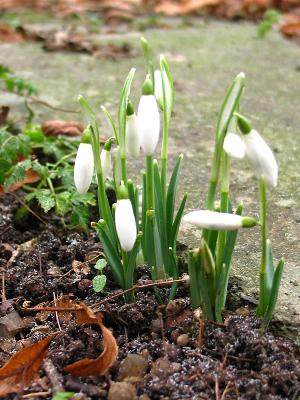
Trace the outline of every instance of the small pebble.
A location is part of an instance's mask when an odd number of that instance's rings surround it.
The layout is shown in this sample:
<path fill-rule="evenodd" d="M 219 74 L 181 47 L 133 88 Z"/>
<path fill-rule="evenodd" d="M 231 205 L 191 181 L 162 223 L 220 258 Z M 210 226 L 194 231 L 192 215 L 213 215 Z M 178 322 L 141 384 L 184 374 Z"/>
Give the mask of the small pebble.
<path fill-rule="evenodd" d="M 182 334 L 177 337 L 177 341 L 176 341 L 179 346 L 186 346 L 189 342 L 190 339 L 188 334 Z"/>
<path fill-rule="evenodd" d="M 139 378 L 143 377 L 145 373 L 148 366 L 148 362 L 147 361 L 143 356 L 136 354 L 128 354 L 126 358 L 121 362 L 119 370 L 118 378 L 119 382 L 127 378 L 135 377 Z"/>
<path fill-rule="evenodd" d="M 137 399 L 136 390 L 134 386 L 131 383 L 127 382 L 112 382 L 108 393 L 108 400 L 135 400 Z"/>

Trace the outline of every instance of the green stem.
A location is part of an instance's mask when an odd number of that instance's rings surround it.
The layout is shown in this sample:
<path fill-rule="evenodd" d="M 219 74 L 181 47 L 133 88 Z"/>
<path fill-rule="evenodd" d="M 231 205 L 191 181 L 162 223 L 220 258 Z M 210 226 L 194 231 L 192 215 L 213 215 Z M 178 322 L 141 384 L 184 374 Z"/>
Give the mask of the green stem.
<path fill-rule="evenodd" d="M 125 186 L 127 187 L 127 175 L 126 160 L 126 156 L 122 156 L 121 161 L 121 167 L 122 179 Z"/>
<path fill-rule="evenodd" d="M 147 210 L 152 209 L 154 209 L 154 184 L 153 165 L 153 157 L 151 154 L 150 156 L 146 156 L 146 180 L 147 206 Z"/>
<path fill-rule="evenodd" d="M 55 163 L 51 169 L 52 170 L 54 170 L 62 163 L 67 159 L 72 157 L 76 155 L 76 152 L 71 152 L 73 153 L 70 153 L 64 156 L 59 160 Z"/>
<path fill-rule="evenodd" d="M 209 187 L 208 192 L 206 203 L 206 209 L 211 210 L 215 209 L 214 208 L 214 204 L 216 192 L 217 184 L 217 179 L 211 179 L 209 183 Z"/>
<path fill-rule="evenodd" d="M 133 287 L 133 281 L 132 276 L 128 276 L 128 254 L 127 252 L 122 250 L 122 259 L 124 271 L 125 281 L 125 287 L 121 289 L 125 290 L 129 289 Z M 127 303 L 131 303 L 135 302 L 135 298 L 134 291 L 130 291 L 132 292 L 125 293 L 124 298 L 125 296 L 125 302 Z"/>
<path fill-rule="evenodd" d="M 262 250 L 262 254 L 260 270 L 260 290 L 259 303 L 257 311 L 258 315 L 264 315 L 266 310 L 267 305 L 264 300 L 266 296 L 265 295 L 265 278 L 267 271 L 266 272 L 267 266 L 266 267 L 267 259 L 267 193 L 266 182 L 264 177 L 262 177 L 260 183 L 260 199 L 261 205 L 260 203 L 261 208 L 260 215 L 261 230 Z"/>
<path fill-rule="evenodd" d="M 168 149 L 168 138 L 169 134 L 168 117 L 168 113 L 165 99 L 164 100 L 163 121 L 163 137 L 162 141 L 161 158 L 161 181 L 163 197 L 164 199 L 166 196 L 166 185 L 167 171 Z M 164 96 L 165 97 L 165 93 Z"/>

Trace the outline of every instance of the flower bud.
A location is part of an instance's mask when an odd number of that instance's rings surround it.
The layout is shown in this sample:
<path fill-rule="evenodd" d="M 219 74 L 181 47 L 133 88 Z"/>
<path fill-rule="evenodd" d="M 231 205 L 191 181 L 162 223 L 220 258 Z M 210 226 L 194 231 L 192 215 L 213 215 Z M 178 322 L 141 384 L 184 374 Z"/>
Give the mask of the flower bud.
<path fill-rule="evenodd" d="M 138 157 L 140 150 L 140 138 L 139 134 L 137 117 L 135 113 L 131 103 L 129 101 L 127 109 L 126 131 L 126 147 L 127 153 L 130 157 L 134 158 Z"/>
<path fill-rule="evenodd" d="M 154 95 L 148 94 L 150 95 L 142 95 L 139 103 L 138 110 L 138 128 L 140 136 L 140 143 L 145 155 L 153 155 L 159 139 L 160 123 L 160 118 L 158 109 L 156 99 Z"/>
<path fill-rule="evenodd" d="M 107 150 L 104 147 L 103 149 L 100 156 L 102 169 L 103 179 L 104 182 L 108 177 L 111 171 L 111 151 Z"/>
<path fill-rule="evenodd" d="M 229 231 L 238 229 L 242 227 L 250 227 L 254 226 L 258 223 L 254 218 L 248 217 L 243 217 L 239 215 L 235 214 L 223 213 L 206 210 L 197 210 L 191 212 L 187 214 L 183 217 L 183 221 L 193 225 L 200 229 L 219 230 L 224 230 Z"/>
<path fill-rule="evenodd" d="M 250 163 L 255 173 L 258 178 L 264 177 L 267 183 L 268 184 L 276 188 L 278 177 L 278 166 L 274 155 L 271 149 L 262 137 L 256 130 L 252 129 L 249 134 L 243 135 L 243 139 L 246 147 L 246 156 Z"/>
<path fill-rule="evenodd" d="M 223 147 L 224 151 L 230 156 L 234 158 L 241 159 L 243 159 L 245 155 L 246 150 L 244 142 L 240 136 L 234 133 L 227 133 L 224 140 Z"/>
<path fill-rule="evenodd" d="M 77 191 L 81 194 L 85 194 L 88 190 L 92 180 L 94 172 L 94 161 L 92 145 L 87 143 L 80 143 L 78 149 L 75 161 L 74 170 L 74 178 L 75 184 Z"/>
<path fill-rule="evenodd" d="M 132 250 L 136 240 L 137 232 L 136 223 L 130 199 L 122 199 L 117 201 L 115 209 L 115 221 L 116 229 L 118 237 L 122 250 L 127 252 Z"/>

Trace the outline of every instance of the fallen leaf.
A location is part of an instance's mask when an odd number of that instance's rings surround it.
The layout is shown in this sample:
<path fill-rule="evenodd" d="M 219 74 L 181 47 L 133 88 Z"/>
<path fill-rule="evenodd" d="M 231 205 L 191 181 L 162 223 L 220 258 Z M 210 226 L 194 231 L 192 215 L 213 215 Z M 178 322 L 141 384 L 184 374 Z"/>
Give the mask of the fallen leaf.
<path fill-rule="evenodd" d="M 38 173 L 31 169 L 30 169 L 25 172 L 25 176 L 24 180 L 16 182 L 7 189 L 4 192 L 4 189 L 1 185 L 0 188 L 0 196 L 5 194 L 17 191 L 18 189 L 27 184 L 29 184 L 37 182 L 40 180 L 40 177 Z"/>
<path fill-rule="evenodd" d="M 289 38 L 298 37 L 300 37 L 300 12 L 299 15 L 295 14 L 285 14 L 283 17 L 282 22 L 280 25 L 280 30 L 283 34 L 285 36 Z"/>
<path fill-rule="evenodd" d="M 0 390 L 0 396 L 5 396 L 11 393 L 18 393 L 26 387 L 30 385 L 32 381 L 39 377 L 38 372 L 43 361 L 47 353 L 47 349 L 50 343 L 57 334 L 53 334 L 48 336 L 44 339 L 23 349 L 15 354 L 0 370 L 0 379 L 1 383 Z"/>
<path fill-rule="evenodd" d="M 115 361 L 118 354 L 118 346 L 114 337 L 109 329 L 105 327 L 102 321 L 104 316 L 100 313 L 95 314 L 90 308 L 83 303 L 74 303 L 67 295 L 56 301 L 57 307 L 52 307 L 34 308 L 35 310 L 44 311 L 53 311 L 61 313 L 74 313 L 78 324 L 95 324 L 99 326 L 102 332 L 103 338 L 103 350 L 99 357 L 95 359 L 86 358 L 69 365 L 64 368 L 64 372 L 70 373 L 76 376 L 82 376 L 82 377 L 99 375 L 104 374 Z"/>
<path fill-rule="evenodd" d="M 72 122 L 68 122 L 60 120 L 47 120 L 49 121 L 45 121 L 42 125 L 42 130 L 45 135 L 50 136 L 56 136 L 60 135 L 71 136 L 77 136 L 81 135 L 84 129 L 84 127 L 81 123 L 70 121 Z"/>
<path fill-rule="evenodd" d="M 87 264 L 87 263 L 82 262 L 75 260 L 73 260 L 72 264 L 72 268 L 74 271 L 74 272 L 78 274 L 81 273 L 84 275 L 88 275 L 90 273 L 91 269 Z"/>
<path fill-rule="evenodd" d="M 23 35 L 19 33 L 13 31 L 11 27 L 7 24 L 0 23 L 0 42 L 5 43 L 14 43 L 23 42 L 25 39 Z"/>

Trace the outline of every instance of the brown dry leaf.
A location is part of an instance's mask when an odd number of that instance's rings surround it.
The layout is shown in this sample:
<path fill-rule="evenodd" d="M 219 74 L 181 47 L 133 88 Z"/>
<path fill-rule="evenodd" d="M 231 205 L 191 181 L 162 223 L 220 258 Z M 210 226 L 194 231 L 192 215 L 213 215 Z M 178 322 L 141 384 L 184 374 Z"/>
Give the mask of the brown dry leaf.
<path fill-rule="evenodd" d="M 104 374 L 108 369 L 115 361 L 117 357 L 118 353 L 118 347 L 115 339 L 110 330 L 103 325 L 102 320 L 102 315 L 97 315 L 97 323 L 100 327 L 102 332 L 103 338 L 103 350 L 99 357 L 95 359 L 91 359 L 87 358 L 83 359 L 71 364 L 64 368 L 64 372 L 70 373 L 76 376 L 91 376 Z"/>
<path fill-rule="evenodd" d="M 0 370 L 0 379 L 1 383 L 0 390 L 0 396 L 5 396 L 11 393 L 18 393 L 26 387 L 30 385 L 32 381 L 38 378 L 38 372 L 43 361 L 47 353 L 47 349 L 50 343 L 57 334 L 53 334 L 48 336 L 44 339 L 23 349 L 14 355 Z"/>
<path fill-rule="evenodd" d="M 60 120 L 47 120 L 49 121 L 45 121 L 42 125 L 42 130 L 45 135 L 50 136 L 56 136 L 60 135 L 71 136 L 77 136 L 81 135 L 84 129 L 84 126 L 80 123 L 72 121 L 68 122 Z"/>
<path fill-rule="evenodd" d="M 25 39 L 25 37 L 21 34 L 13 31 L 11 27 L 9 25 L 1 23 L 0 26 L 0 42 L 5 43 L 14 43 L 23 42 Z"/>
<path fill-rule="evenodd" d="M 97 324 L 101 329 L 103 337 L 103 350 L 99 357 L 95 359 L 86 358 L 78 361 L 64 368 L 64 372 L 70 373 L 76 376 L 82 376 L 82 377 L 99 375 L 104 374 L 115 361 L 118 354 L 118 346 L 115 339 L 110 330 L 103 325 L 103 315 L 100 313 L 96 314 L 87 306 L 83 303 L 75 303 L 67 296 L 65 296 L 57 300 L 58 307 L 34 308 L 37 309 L 47 311 L 53 311 L 61 313 L 74 313 L 78 324 Z"/>
<path fill-rule="evenodd" d="M 9 187 L 5 192 L 4 189 L 1 185 L 0 188 L 0 196 L 6 194 L 6 193 L 10 193 L 15 191 L 22 187 L 24 185 L 34 183 L 39 181 L 40 179 L 40 177 L 38 173 L 31 169 L 27 170 L 29 171 L 26 171 L 24 180 L 22 181 L 17 182 Z"/>
<path fill-rule="evenodd" d="M 300 13 L 299 15 L 295 14 L 284 14 L 282 23 L 280 26 L 280 30 L 283 34 L 284 35 L 289 38 L 300 37 Z"/>
<path fill-rule="evenodd" d="M 73 260 L 72 264 L 72 268 L 74 271 L 74 272 L 78 274 L 81 273 L 84 275 L 88 275 L 90 273 L 91 269 L 87 264 L 87 263 L 82 262 L 75 260 Z"/>
<path fill-rule="evenodd" d="M 169 1 L 163 1 L 158 4 L 154 9 L 155 12 L 164 14 L 170 16 L 186 14 L 192 13 L 208 6 L 216 5 L 220 3 L 220 0 L 186 0 L 178 2 L 175 2 L 171 0 Z"/>

